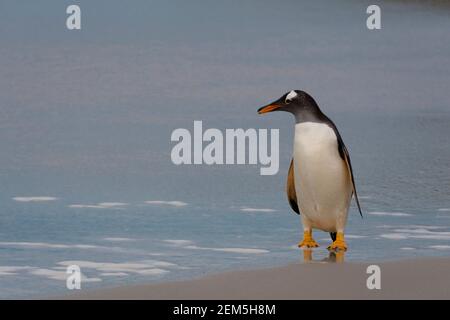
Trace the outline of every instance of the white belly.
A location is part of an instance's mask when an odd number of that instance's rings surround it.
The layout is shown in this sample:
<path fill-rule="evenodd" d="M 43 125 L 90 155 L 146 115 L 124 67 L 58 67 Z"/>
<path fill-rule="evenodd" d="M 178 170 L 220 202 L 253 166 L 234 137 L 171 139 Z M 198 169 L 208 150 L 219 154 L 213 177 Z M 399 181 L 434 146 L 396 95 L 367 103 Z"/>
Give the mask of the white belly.
<path fill-rule="evenodd" d="M 350 177 L 345 163 L 339 155 L 337 138 L 332 128 L 325 124 L 310 122 L 296 124 L 295 128 L 294 149 L 294 173 L 297 199 L 301 214 L 305 216 L 302 222 L 309 224 L 313 228 L 321 229 L 328 232 L 343 231 L 346 222 L 348 209 L 350 203 L 352 192 Z"/>

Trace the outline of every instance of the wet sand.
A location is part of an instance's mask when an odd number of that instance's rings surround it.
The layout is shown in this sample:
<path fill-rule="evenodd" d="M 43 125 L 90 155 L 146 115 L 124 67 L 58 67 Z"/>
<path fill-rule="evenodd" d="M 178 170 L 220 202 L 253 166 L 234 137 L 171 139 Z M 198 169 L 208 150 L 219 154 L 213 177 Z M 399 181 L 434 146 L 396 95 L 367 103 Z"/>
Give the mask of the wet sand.
<path fill-rule="evenodd" d="M 428 258 L 389 262 L 354 263 L 340 262 L 338 256 L 338 262 L 327 261 L 292 264 L 286 266 L 267 269 L 238 271 L 212 275 L 192 280 L 157 284 L 135 285 L 83 292 L 63 297 L 65 299 L 197 299 L 203 300 L 216 299 L 332 299 L 450 299 L 450 259 L 444 258 Z M 368 290 L 366 282 L 369 275 L 366 268 L 370 265 L 378 265 L 381 270 L 381 289 Z"/>

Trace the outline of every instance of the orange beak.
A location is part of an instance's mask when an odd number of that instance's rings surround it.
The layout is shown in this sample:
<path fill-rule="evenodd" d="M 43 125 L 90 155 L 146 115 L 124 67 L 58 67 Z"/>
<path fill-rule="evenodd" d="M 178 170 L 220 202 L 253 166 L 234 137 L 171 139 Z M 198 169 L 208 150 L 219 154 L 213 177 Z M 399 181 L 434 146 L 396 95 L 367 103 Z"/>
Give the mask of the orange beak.
<path fill-rule="evenodd" d="M 257 112 L 259 113 L 257 114 L 262 114 L 266 113 L 271 112 L 279 108 L 281 106 L 274 104 L 269 104 L 269 105 L 259 108 Z"/>

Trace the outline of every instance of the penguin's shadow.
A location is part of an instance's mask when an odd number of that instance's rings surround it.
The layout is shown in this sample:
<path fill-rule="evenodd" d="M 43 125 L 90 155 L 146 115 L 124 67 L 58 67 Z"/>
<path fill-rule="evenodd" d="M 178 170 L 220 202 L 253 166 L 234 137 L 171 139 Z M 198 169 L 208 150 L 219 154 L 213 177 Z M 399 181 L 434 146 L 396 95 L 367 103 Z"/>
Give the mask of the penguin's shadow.
<path fill-rule="evenodd" d="M 302 255 L 303 253 L 302 260 L 304 262 L 316 262 L 337 263 L 343 263 L 345 259 L 345 252 L 343 251 L 329 251 L 328 256 L 324 257 L 320 259 L 316 258 L 315 260 L 313 257 L 313 252 L 315 252 L 311 249 L 302 249 Z"/>

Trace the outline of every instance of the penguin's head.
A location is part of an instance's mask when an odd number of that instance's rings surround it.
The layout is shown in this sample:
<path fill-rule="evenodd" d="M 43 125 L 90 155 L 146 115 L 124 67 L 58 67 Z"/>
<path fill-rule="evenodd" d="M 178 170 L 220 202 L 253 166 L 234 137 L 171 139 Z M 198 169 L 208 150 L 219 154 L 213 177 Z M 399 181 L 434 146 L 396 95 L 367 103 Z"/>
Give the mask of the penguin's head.
<path fill-rule="evenodd" d="M 312 109 L 318 109 L 317 105 L 313 98 L 307 93 L 303 91 L 299 90 L 292 90 L 285 94 L 277 100 L 269 104 L 258 109 L 258 113 L 262 114 L 274 111 L 284 111 L 289 112 L 295 115 L 299 114 L 307 110 Z"/>

